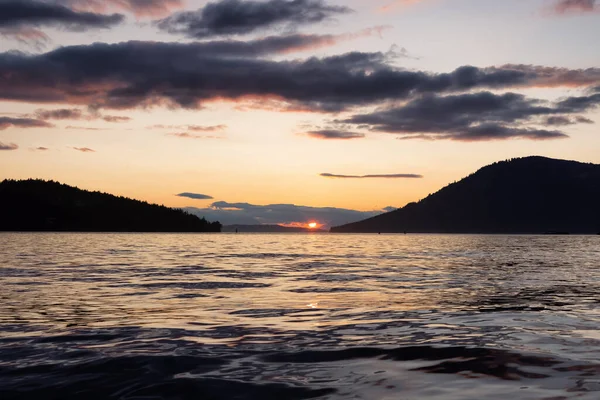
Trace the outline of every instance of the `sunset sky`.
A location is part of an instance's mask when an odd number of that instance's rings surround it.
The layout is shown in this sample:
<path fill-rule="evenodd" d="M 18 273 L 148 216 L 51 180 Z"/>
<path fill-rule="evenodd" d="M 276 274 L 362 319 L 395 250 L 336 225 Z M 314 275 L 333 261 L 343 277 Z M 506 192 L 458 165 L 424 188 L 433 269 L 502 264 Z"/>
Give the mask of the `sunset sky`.
<path fill-rule="evenodd" d="M 490 163 L 514 157 L 537 155 L 600 163 L 600 49 L 600 0 L 262 0 L 258 1 L 136 0 L 0 0 L 0 179 L 42 178 L 176 207 L 188 207 L 199 215 L 229 223 L 264 223 L 305 224 L 314 220 L 325 227 L 361 219 L 424 197 Z"/>

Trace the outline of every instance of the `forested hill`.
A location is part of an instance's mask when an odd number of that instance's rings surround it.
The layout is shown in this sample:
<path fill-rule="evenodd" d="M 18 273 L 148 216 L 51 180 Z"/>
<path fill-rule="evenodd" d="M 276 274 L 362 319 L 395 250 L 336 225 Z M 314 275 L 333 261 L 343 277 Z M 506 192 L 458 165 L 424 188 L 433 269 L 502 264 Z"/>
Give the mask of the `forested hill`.
<path fill-rule="evenodd" d="M 180 210 L 99 192 L 92 192 L 52 181 L 36 180 L 5 180 L 0 183 L 0 231 L 65 231 L 88 232 L 220 232 L 222 225 L 218 222 L 212 223 Z"/>
<path fill-rule="evenodd" d="M 537 233 L 560 232 L 592 234 L 600 232 L 600 165 L 538 157 L 528 157 L 494 163 L 461 180 L 450 185 L 416 203 L 411 203 L 398 210 L 355 223 L 332 228 L 332 232 L 397 232 L 430 233 Z"/>

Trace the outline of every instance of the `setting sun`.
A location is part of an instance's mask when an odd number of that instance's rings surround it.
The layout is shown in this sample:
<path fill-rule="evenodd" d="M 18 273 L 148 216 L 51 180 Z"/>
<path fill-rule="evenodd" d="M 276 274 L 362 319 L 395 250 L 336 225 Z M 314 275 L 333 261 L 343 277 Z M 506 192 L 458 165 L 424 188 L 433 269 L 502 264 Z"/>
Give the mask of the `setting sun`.
<path fill-rule="evenodd" d="M 312 222 L 308 224 L 308 226 L 310 229 L 314 229 L 317 228 L 318 224 L 316 222 Z"/>

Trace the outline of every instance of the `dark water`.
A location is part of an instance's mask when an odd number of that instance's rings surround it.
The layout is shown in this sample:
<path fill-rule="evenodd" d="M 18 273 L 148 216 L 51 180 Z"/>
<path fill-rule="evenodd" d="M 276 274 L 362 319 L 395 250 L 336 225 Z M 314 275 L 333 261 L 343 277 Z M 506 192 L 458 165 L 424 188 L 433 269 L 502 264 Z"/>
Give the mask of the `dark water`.
<path fill-rule="evenodd" d="M 0 234 L 0 399 L 405 399 L 600 399 L 600 237 L 568 236 L 256 235 Z"/>

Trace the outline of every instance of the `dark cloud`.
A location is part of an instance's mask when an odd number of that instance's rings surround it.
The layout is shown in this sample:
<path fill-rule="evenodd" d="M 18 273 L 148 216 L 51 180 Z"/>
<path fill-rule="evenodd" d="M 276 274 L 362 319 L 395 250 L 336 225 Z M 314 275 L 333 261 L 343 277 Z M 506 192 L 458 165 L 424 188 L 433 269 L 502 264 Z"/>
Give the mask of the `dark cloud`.
<path fill-rule="evenodd" d="M 176 34 L 183 34 L 188 37 L 197 39 L 218 36 L 243 35 L 275 27 L 290 27 L 321 22 L 335 15 L 352 12 L 348 7 L 327 5 L 323 0 L 274 0 L 260 1 L 223 0 L 209 3 L 199 10 L 179 12 L 155 23 L 159 29 Z"/>
<path fill-rule="evenodd" d="M 27 128 L 49 128 L 55 126 L 47 122 L 37 119 L 27 118 L 20 118 L 4 117 L 0 117 L 0 130 L 4 130 L 10 127 Z"/>
<path fill-rule="evenodd" d="M 571 112 L 585 112 L 600 106 L 600 92 L 586 96 L 580 96 L 570 97 L 563 100 L 558 103 L 559 107 L 560 107 Z"/>
<path fill-rule="evenodd" d="M 193 193 L 188 192 L 184 192 L 184 193 L 177 194 L 176 196 L 181 197 L 183 197 L 196 200 L 206 200 L 213 199 L 213 197 L 208 195 Z"/>
<path fill-rule="evenodd" d="M 60 109 L 48 110 L 38 109 L 34 114 L 36 118 L 43 120 L 90 120 L 101 119 L 107 122 L 114 123 L 119 123 L 131 121 L 131 117 L 109 115 L 103 116 L 96 112 L 89 114 L 85 114 L 81 109 Z"/>
<path fill-rule="evenodd" d="M 307 132 L 306 134 L 311 137 L 321 139 L 339 139 L 344 140 L 364 138 L 366 134 L 355 132 L 344 131 L 338 130 L 332 130 L 326 129 L 328 130 L 320 130 Z"/>
<path fill-rule="evenodd" d="M 0 142 L 0 151 L 7 151 L 16 150 L 20 147 L 19 146 L 13 143 L 6 144 L 2 142 Z"/>
<path fill-rule="evenodd" d="M 595 122 L 583 116 L 577 116 L 573 118 L 568 117 L 564 116 L 552 116 L 545 119 L 544 125 L 551 126 L 563 126 L 572 125 L 580 123 L 592 124 Z"/>
<path fill-rule="evenodd" d="M 558 0 L 554 8 L 556 12 L 562 14 L 572 12 L 578 12 L 582 13 L 599 11 L 600 9 L 599 3 L 595 0 Z"/>
<path fill-rule="evenodd" d="M 449 139 L 466 141 L 489 140 L 515 138 L 526 138 L 539 140 L 568 137 L 563 132 L 538 129 L 534 127 L 540 118 L 546 118 L 546 124 L 560 125 L 565 113 L 579 112 L 589 106 L 579 105 L 564 105 L 567 100 L 554 104 L 535 99 L 526 98 L 523 94 L 507 93 L 499 95 L 488 92 L 481 92 L 446 96 L 426 95 L 413 100 L 402 106 L 354 116 L 341 122 L 370 127 L 373 131 L 404 134 L 404 139 Z"/>
<path fill-rule="evenodd" d="M 319 175 L 327 178 L 353 179 L 416 179 L 423 178 L 423 175 L 411 174 L 386 174 L 364 175 L 343 175 L 327 173 L 323 173 Z"/>
<path fill-rule="evenodd" d="M 90 148 L 84 147 L 73 147 L 73 149 L 77 151 L 86 153 L 89 152 L 94 152 L 96 151 Z"/>
<path fill-rule="evenodd" d="M 77 32 L 86 31 L 91 29 L 108 28 L 119 24 L 124 21 L 124 16 L 120 14 L 107 15 L 88 12 L 78 12 L 60 4 L 47 1 L 35 0 L 0 0 L 0 33 L 4 36 L 13 37 L 22 42 L 30 42 L 39 47 L 50 39 L 38 28 L 47 27 L 55 27 Z"/>
<path fill-rule="evenodd" d="M 131 119 L 130 117 L 118 116 L 114 116 L 106 115 L 108 116 L 103 116 L 101 117 L 104 121 L 112 123 L 121 123 L 130 121 Z"/>
<path fill-rule="evenodd" d="M 129 12 L 139 17 L 159 17 L 167 15 L 176 9 L 182 8 L 184 4 L 184 0 L 47 0 L 57 4 L 61 4 L 80 11 L 91 11 L 99 13 L 107 12 L 107 10 L 117 10 Z"/>
<path fill-rule="evenodd" d="M 38 118 L 44 120 L 74 120 L 83 119 L 84 115 L 81 109 L 56 109 L 54 110 L 36 110 L 35 115 Z"/>
<path fill-rule="evenodd" d="M 134 42 L 114 44 L 97 43 L 90 45 L 63 47 L 44 54 L 32 55 L 10 52 L 0 54 L 0 99 L 16 101 L 65 103 L 91 105 L 97 108 L 128 109 L 138 107 L 165 106 L 195 109 L 210 101 L 217 100 L 243 101 L 247 99 L 275 100 L 283 108 L 335 112 L 358 106 L 373 105 L 395 100 L 404 100 L 421 94 L 468 91 L 483 88 L 503 89 L 511 87 L 564 86 L 595 86 L 600 80 L 600 69 L 575 70 L 552 69 L 537 67 L 513 66 L 486 68 L 462 67 L 448 74 L 435 74 L 397 69 L 388 64 L 389 53 L 349 53 L 336 56 L 289 61 L 274 61 L 250 56 L 257 48 L 266 53 L 264 40 L 258 40 L 241 45 L 237 42 L 180 43 Z"/>
<path fill-rule="evenodd" d="M 284 224 L 305 223 L 309 221 L 317 221 L 325 227 L 335 226 L 368 218 L 381 214 L 383 211 L 361 211 L 330 207 L 320 208 L 289 204 L 256 205 L 245 203 L 231 203 L 220 201 L 212 204 L 207 208 L 185 208 L 185 210 L 201 217 L 205 217 L 209 220 L 217 220 L 226 225 L 239 224 Z"/>

